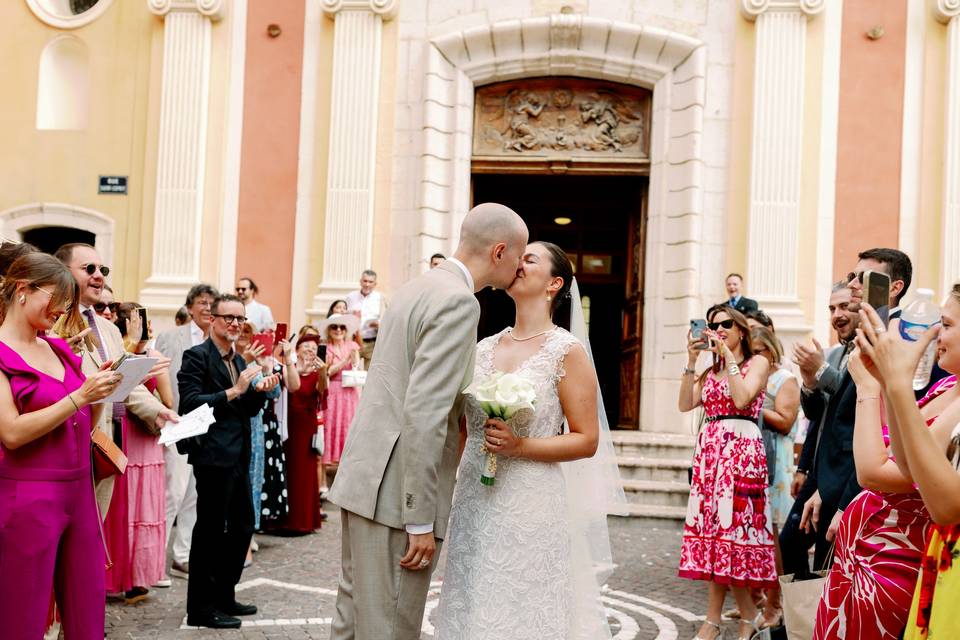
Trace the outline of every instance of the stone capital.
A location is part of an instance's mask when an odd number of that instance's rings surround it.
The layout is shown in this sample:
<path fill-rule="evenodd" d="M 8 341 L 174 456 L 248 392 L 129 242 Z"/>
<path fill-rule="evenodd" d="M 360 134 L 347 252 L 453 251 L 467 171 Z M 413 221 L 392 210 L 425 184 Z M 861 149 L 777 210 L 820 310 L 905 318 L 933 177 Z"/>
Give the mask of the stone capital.
<path fill-rule="evenodd" d="M 397 15 L 400 0 L 320 0 L 322 9 L 326 14 L 335 19 L 340 12 L 347 11 L 368 11 L 378 15 L 385 21 L 392 19 Z"/>
<path fill-rule="evenodd" d="M 938 21 L 947 24 L 954 18 L 960 15 L 960 0 L 937 0 L 934 6 L 934 14 Z"/>
<path fill-rule="evenodd" d="M 740 0 L 740 11 L 747 20 L 753 21 L 762 14 L 772 11 L 787 12 L 799 12 L 810 18 L 823 11 L 827 0 Z M 943 2 L 956 2 L 960 0 L 939 0 Z"/>
<path fill-rule="evenodd" d="M 224 0 L 147 0 L 148 7 L 151 12 L 159 16 L 163 17 L 172 12 L 195 12 L 205 16 L 213 20 L 218 20 L 223 17 L 224 4 Z"/>

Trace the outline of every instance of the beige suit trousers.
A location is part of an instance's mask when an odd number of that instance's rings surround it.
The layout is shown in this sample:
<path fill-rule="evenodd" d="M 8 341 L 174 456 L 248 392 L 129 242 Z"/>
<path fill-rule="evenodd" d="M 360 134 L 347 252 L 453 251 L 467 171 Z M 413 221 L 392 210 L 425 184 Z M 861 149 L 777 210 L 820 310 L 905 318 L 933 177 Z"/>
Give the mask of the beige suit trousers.
<path fill-rule="evenodd" d="M 405 554 L 407 547 L 407 535 L 404 531 L 383 525 L 342 509 L 342 561 L 340 581 L 330 640 L 419 640 L 426 601 L 434 565 L 420 571 L 410 571 L 399 566 L 399 561 Z M 441 541 L 438 540 L 434 559 L 439 558 Z"/>

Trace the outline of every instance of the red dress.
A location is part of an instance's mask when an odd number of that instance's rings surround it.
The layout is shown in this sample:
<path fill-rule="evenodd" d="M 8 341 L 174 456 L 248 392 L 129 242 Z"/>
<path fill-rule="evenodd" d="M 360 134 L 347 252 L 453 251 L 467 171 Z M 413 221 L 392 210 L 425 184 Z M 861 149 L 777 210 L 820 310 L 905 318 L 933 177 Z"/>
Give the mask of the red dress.
<path fill-rule="evenodd" d="M 817 611 L 814 638 L 820 640 L 845 638 L 849 640 L 895 640 L 905 628 L 918 577 L 926 539 L 931 520 L 919 493 L 894 494 L 864 490 L 844 510 L 836 538 L 834 559 Z M 956 384 L 956 376 L 950 376 L 938 382 L 918 404 L 922 407 Z M 889 447 L 889 437 L 885 425 L 883 432 L 885 444 Z M 926 420 L 929 426 L 937 417 Z"/>
<path fill-rule="evenodd" d="M 288 428 L 288 437 L 284 444 L 289 511 L 286 518 L 278 525 L 280 529 L 303 533 L 309 533 L 321 528 L 318 470 L 319 457 L 312 447 L 312 438 L 317 432 L 317 415 L 319 407 L 319 395 L 316 389 L 318 372 L 301 377 L 300 390 L 289 393 Z"/>
<path fill-rule="evenodd" d="M 701 399 L 708 420 L 699 433 L 694 457 L 692 479 L 682 543 L 679 576 L 741 587 L 770 588 L 777 584 L 774 549 L 769 506 L 766 499 L 767 475 L 765 449 L 756 419 L 762 408 L 764 397 L 762 391 L 746 409 L 737 409 L 730 396 L 727 378 L 717 379 L 711 371 L 704 380 Z M 744 377 L 750 365 L 748 361 L 740 370 Z"/>

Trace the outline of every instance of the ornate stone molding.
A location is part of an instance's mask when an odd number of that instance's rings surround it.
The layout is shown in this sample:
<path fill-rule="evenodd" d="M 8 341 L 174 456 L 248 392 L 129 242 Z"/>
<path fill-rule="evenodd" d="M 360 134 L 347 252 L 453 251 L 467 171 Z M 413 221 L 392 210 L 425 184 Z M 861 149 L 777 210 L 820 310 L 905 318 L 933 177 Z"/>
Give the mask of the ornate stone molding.
<path fill-rule="evenodd" d="M 960 15 L 960 0 L 937 0 L 937 1 L 934 7 L 934 16 L 942 23 L 947 24 L 954 18 Z"/>
<path fill-rule="evenodd" d="M 223 16 L 224 0 L 147 0 L 148 7 L 151 12 L 159 16 L 163 17 L 172 12 L 195 12 L 214 20 L 220 20 Z"/>
<path fill-rule="evenodd" d="M 810 18 L 823 11 L 827 0 L 741 0 L 740 7 L 743 16 L 747 19 L 753 21 L 761 15 L 772 11 L 791 12 L 799 12 Z M 957 0 L 939 0 L 943 2 L 952 2 Z"/>
<path fill-rule="evenodd" d="M 323 11 L 335 19 L 339 13 L 349 11 L 368 11 L 378 15 L 385 21 L 393 19 L 397 14 L 399 7 L 399 0 L 321 0 L 321 6 Z"/>

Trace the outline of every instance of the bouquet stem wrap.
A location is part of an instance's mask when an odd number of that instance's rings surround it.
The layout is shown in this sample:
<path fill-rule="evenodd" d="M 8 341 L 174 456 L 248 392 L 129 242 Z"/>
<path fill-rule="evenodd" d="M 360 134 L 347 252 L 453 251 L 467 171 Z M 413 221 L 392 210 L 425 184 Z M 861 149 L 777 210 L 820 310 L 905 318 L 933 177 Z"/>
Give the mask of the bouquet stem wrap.
<path fill-rule="evenodd" d="M 471 385 L 463 392 L 474 397 L 488 417 L 507 421 L 519 411 L 526 409 L 532 411 L 535 407 L 536 398 L 533 384 L 526 378 L 517 374 L 496 372 L 490 376 Z M 495 485 L 497 466 L 497 455 L 489 451 L 484 444 L 481 450 L 486 454 L 484 467 L 481 473 L 480 482 L 487 486 Z"/>

